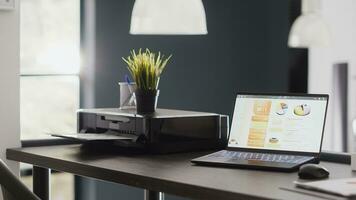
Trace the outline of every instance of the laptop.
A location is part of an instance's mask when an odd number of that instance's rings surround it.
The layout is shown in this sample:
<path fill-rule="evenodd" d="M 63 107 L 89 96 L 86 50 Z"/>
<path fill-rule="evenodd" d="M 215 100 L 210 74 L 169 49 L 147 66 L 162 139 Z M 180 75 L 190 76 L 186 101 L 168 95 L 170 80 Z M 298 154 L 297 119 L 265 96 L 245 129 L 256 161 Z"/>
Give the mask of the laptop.
<path fill-rule="evenodd" d="M 191 160 L 192 163 L 203 165 L 223 166 L 253 169 L 259 169 L 281 171 L 295 171 L 303 164 L 311 162 L 318 163 L 321 149 L 325 122 L 328 103 L 328 95 L 310 94 L 238 94 L 236 100 L 231 129 L 229 135 L 227 148 L 223 150 L 201 157 Z"/>

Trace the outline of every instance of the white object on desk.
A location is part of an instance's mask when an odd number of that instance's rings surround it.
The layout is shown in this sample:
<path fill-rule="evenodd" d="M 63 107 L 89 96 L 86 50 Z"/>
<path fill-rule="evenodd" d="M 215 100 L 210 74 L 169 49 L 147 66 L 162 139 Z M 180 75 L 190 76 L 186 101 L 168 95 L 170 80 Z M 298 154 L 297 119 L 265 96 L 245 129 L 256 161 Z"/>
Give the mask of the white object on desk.
<path fill-rule="evenodd" d="M 15 8 L 15 0 L 0 0 L 0 10 L 14 10 Z"/>
<path fill-rule="evenodd" d="M 120 88 L 120 108 L 122 109 L 135 107 L 136 105 L 134 94 L 134 92 L 136 89 L 136 83 L 133 82 L 129 84 L 130 83 L 124 82 L 119 82 Z"/>
<path fill-rule="evenodd" d="M 356 192 L 355 188 L 356 182 L 356 178 L 345 178 L 343 179 L 334 179 L 318 181 L 308 182 L 294 182 L 296 186 L 302 188 L 315 191 L 324 192 L 329 194 L 340 195 L 344 197 L 356 197 Z"/>
<path fill-rule="evenodd" d="M 356 171 L 356 152 L 352 152 L 354 153 L 351 153 L 351 167 L 352 171 Z"/>

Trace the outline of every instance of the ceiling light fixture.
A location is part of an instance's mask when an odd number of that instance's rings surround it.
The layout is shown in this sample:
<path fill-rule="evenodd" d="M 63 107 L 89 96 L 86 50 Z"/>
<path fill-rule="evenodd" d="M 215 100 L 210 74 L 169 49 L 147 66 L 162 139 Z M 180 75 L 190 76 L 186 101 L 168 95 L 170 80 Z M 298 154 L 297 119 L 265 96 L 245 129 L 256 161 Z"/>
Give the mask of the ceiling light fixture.
<path fill-rule="evenodd" d="M 136 0 L 133 8 L 131 20 L 130 34 L 157 35 L 202 35 L 207 34 L 206 16 L 204 6 L 202 0 Z"/>
<path fill-rule="evenodd" d="M 289 35 L 288 43 L 289 47 L 298 48 L 321 47 L 330 46 L 330 34 L 329 29 L 323 18 L 321 14 L 321 4 L 320 0 L 302 0 L 302 14 L 296 19 L 291 28 Z"/>

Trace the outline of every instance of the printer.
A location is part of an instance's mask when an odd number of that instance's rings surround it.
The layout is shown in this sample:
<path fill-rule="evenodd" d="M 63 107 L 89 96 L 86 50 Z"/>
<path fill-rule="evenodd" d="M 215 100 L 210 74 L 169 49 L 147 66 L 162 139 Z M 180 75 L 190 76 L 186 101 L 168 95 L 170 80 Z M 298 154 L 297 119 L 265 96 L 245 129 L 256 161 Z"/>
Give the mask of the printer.
<path fill-rule="evenodd" d="M 229 129 L 229 116 L 212 113 L 165 109 L 157 109 L 155 113 L 148 115 L 137 114 L 135 109 L 103 108 L 105 109 L 82 109 L 78 111 L 78 134 L 84 135 L 87 134 L 101 134 L 117 136 L 117 139 L 109 140 L 111 144 L 119 147 L 139 149 L 146 152 L 157 153 L 169 153 L 197 150 L 218 149 L 226 147 Z"/>

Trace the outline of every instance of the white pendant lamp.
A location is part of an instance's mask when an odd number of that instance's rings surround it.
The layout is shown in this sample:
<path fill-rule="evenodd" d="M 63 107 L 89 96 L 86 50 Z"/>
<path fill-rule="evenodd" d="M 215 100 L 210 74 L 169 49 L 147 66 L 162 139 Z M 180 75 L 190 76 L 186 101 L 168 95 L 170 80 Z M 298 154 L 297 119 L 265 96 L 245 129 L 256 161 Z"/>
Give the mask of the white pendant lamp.
<path fill-rule="evenodd" d="M 330 45 L 330 33 L 328 27 L 323 18 L 321 14 L 320 8 L 321 4 L 320 0 L 302 0 L 302 13 L 295 21 L 292 26 L 289 36 L 288 43 L 289 47 L 298 48 L 321 47 L 325 47 Z"/>
<path fill-rule="evenodd" d="M 134 6 L 132 13 L 131 22 L 130 33 L 133 34 L 158 35 L 202 35 L 207 34 L 206 15 L 202 0 L 136 0 Z"/>

